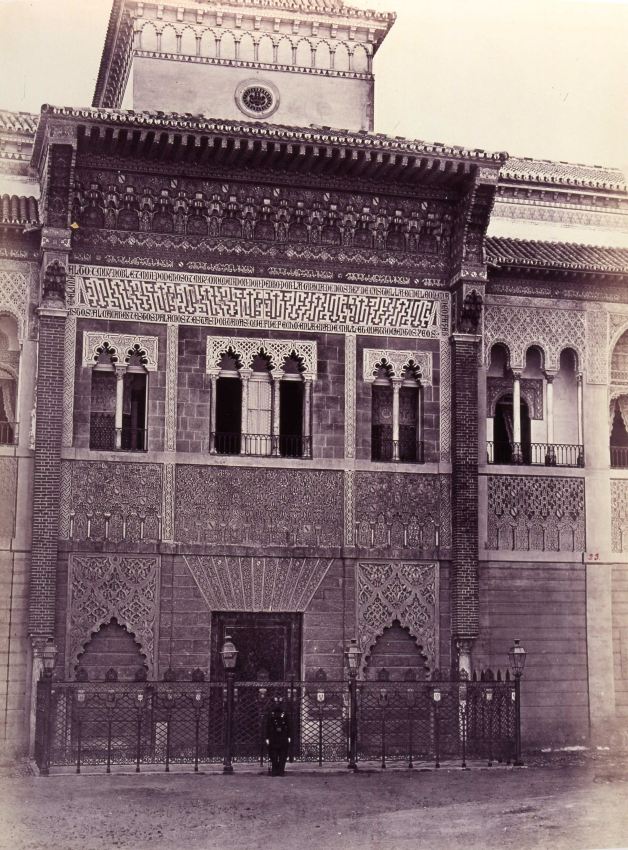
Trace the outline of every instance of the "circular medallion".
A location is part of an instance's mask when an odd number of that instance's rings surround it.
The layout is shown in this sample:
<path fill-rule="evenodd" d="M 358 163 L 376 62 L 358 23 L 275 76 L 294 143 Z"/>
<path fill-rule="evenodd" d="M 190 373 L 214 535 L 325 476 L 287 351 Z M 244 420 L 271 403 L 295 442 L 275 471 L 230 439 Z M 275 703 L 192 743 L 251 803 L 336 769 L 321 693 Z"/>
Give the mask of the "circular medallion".
<path fill-rule="evenodd" d="M 267 118 L 275 112 L 279 104 L 279 96 L 276 87 L 272 84 L 265 81 L 250 80 L 239 83 L 235 95 L 236 102 L 241 111 L 252 118 Z"/>

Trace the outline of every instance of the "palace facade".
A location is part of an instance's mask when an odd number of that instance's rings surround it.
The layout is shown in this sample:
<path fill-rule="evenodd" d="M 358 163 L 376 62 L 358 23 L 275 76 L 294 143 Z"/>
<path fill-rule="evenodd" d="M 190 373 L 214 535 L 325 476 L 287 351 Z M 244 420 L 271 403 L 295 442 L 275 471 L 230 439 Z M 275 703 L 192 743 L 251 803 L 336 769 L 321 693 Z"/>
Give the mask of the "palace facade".
<path fill-rule="evenodd" d="M 39 115 L 0 113 L 1 216 L 0 291 L 0 580 L 2 593 L 0 715 L 4 753 L 24 752 L 32 741 L 33 695 L 47 641 L 57 646 L 56 678 L 100 680 L 114 667 L 120 680 L 222 675 L 219 652 L 227 633 L 238 647 L 243 679 L 344 678 L 346 643 L 357 637 L 365 678 L 422 679 L 434 671 L 504 669 L 513 637 L 529 652 L 522 692 L 525 742 L 550 744 L 626 738 L 628 711 L 628 192 L 617 170 L 529 159 L 373 134 L 373 57 L 395 18 L 328 0 L 180 0 L 176 4 L 114 0 L 92 107 L 43 107 Z"/>

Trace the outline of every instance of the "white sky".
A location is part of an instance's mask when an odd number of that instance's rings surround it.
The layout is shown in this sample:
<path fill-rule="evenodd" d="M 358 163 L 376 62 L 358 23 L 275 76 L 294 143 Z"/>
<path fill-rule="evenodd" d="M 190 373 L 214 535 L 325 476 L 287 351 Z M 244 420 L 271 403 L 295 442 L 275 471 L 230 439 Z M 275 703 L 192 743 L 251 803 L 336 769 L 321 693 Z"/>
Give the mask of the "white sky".
<path fill-rule="evenodd" d="M 628 173 L 628 0 L 369 0 L 352 0 L 353 4 L 398 11 L 397 21 L 376 58 L 376 131 L 527 156 L 623 167 Z M 0 0 L 0 108 L 38 112 L 42 103 L 78 106 L 91 104 L 111 0 Z"/>

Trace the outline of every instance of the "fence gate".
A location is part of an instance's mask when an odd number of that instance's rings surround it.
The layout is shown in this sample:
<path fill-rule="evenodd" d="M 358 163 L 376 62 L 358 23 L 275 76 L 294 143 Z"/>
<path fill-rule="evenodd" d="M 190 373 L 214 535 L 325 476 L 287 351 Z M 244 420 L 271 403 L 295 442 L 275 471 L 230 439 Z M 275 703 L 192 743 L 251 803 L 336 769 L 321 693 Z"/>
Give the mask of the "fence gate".
<path fill-rule="evenodd" d="M 264 742 L 264 724 L 275 697 L 280 697 L 292 721 L 293 733 L 289 760 L 321 765 L 332 763 L 407 764 L 458 760 L 464 765 L 468 758 L 520 762 L 519 680 L 393 682 L 389 681 L 318 681 L 244 682 L 228 679 L 226 683 L 202 682 L 60 682 L 44 677 L 38 684 L 36 716 L 35 758 L 42 774 L 47 774 L 50 767 L 75 766 L 78 773 L 83 766 L 134 765 L 138 773 L 143 766 L 187 764 L 198 770 L 200 764 L 264 763 L 267 757 Z"/>

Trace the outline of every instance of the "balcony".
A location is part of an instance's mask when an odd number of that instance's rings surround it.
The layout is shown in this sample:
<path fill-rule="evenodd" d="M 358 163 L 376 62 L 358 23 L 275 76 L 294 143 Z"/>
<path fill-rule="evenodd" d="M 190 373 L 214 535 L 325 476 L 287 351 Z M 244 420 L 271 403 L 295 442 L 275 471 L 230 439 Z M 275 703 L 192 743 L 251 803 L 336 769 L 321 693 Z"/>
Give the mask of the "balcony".
<path fill-rule="evenodd" d="M 610 445 L 610 462 L 611 468 L 622 469 L 628 469 L 628 446 L 616 446 Z"/>
<path fill-rule="evenodd" d="M 584 447 L 580 445 L 568 444 L 518 443 L 503 443 L 488 441 L 487 446 L 487 464 L 494 464 L 534 466 L 559 467 L 584 467 Z"/>
<path fill-rule="evenodd" d="M 100 451 L 118 451 L 141 452 L 147 451 L 147 429 L 123 425 L 118 434 L 115 425 L 115 421 L 113 415 L 96 413 L 91 415 L 90 422 L 90 449 Z"/>
<path fill-rule="evenodd" d="M 424 463 L 424 447 L 423 442 L 410 439 L 393 440 L 386 437 L 373 435 L 372 439 L 371 454 L 371 460 L 381 462 L 399 462 L 420 463 Z"/>
<path fill-rule="evenodd" d="M 16 423 L 5 421 L 0 421 L 0 445 L 12 445 L 15 443 Z"/>
<path fill-rule="evenodd" d="M 238 433 L 214 432 L 211 436 L 211 447 L 216 454 L 228 455 L 267 456 L 294 458 L 310 458 L 312 454 L 312 440 L 310 436 L 294 435 L 242 434 Z"/>

